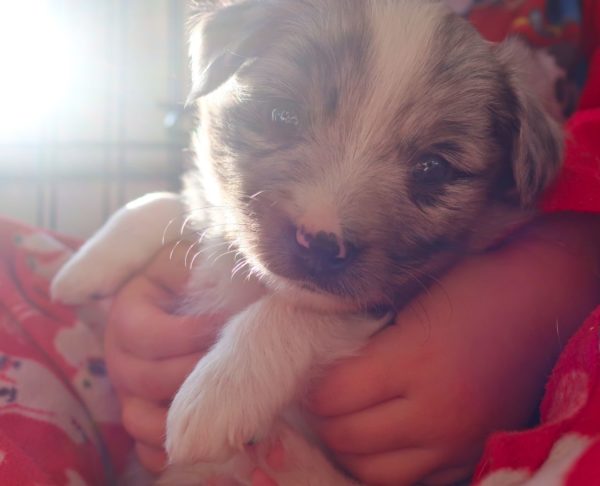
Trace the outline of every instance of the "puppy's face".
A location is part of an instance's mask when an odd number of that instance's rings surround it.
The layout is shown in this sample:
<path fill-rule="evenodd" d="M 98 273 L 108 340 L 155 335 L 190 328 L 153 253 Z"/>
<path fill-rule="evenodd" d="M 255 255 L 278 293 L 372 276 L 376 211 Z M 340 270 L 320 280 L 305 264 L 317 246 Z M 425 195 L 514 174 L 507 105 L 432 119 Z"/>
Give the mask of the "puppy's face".
<path fill-rule="evenodd" d="M 418 0 L 267 0 L 239 3 L 201 15 L 192 44 L 196 90 L 201 112 L 199 161 L 208 191 L 216 195 L 211 202 L 229 207 L 227 233 L 253 265 L 274 279 L 367 305 L 396 301 L 398 295 L 409 296 L 458 257 L 503 232 L 512 216 L 524 214 L 552 178 L 561 158 L 559 132 L 524 88 L 507 58 L 512 57 L 510 46 L 495 47 L 484 42 L 468 24 L 448 12 L 439 2 Z"/>

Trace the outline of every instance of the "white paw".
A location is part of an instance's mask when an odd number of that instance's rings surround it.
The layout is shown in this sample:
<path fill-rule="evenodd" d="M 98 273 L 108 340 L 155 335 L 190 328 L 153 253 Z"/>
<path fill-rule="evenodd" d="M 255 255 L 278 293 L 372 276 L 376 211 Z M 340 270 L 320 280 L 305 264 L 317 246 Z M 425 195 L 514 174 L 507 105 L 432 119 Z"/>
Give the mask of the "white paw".
<path fill-rule="evenodd" d="M 129 265 L 127 258 L 118 258 L 121 256 L 105 249 L 86 251 L 82 249 L 60 269 L 51 282 L 50 293 L 52 300 L 71 305 L 81 304 L 93 299 L 109 296 L 113 294 L 131 274 L 134 269 Z"/>
<path fill-rule="evenodd" d="M 209 353 L 197 366 L 178 391 L 171 405 L 167 418 L 166 448 L 171 462 L 175 464 L 189 464 L 199 462 L 224 462 L 235 453 L 243 450 L 246 444 L 257 439 L 266 427 L 259 425 L 258 410 L 253 410 L 253 397 L 245 394 L 244 388 L 236 378 L 236 374 L 244 374 L 224 366 L 219 366 Z"/>

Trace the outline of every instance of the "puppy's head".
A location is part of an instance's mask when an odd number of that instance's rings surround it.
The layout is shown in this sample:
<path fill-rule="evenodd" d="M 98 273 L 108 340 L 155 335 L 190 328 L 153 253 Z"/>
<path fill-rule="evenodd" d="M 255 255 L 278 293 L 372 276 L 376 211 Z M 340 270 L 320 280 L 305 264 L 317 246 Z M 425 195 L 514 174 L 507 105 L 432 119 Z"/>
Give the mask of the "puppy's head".
<path fill-rule="evenodd" d="M 397 295 L 409 296 L 459 255 L 498 236 L 513 222 L 531 209 L 560 166 L 561 133 L 521 81 L 513 62 L 515 46 L 486 44 L 467 22 L 451 14 L 440 2 L 417 0 L 249 0 L 202 12 L 196 21 L 191 44 L 194 80 L 193 97 L 198 102 L 201 119 L 198 162 L 212 203 L 227 207 L 227 233 L 253 265 L 271 278 L 366 305 L 395 300 Z"/>

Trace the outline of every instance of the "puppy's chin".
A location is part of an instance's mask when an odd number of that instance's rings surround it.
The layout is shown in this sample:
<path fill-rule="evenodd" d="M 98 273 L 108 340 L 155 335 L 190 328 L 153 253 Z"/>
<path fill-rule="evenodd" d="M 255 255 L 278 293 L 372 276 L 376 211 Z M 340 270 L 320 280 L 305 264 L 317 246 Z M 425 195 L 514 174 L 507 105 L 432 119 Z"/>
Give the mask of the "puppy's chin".
<path fill-rule="evenodd" d="M 283 297 L 290 300 L 295 305 L 306 307 L 316 310 L 330 312 L 343 312 L 359 310 L 361 307 L 355 299 L 325 291 L 310 281 L 294 280 L 275 273 L 270 270 L 259 260 L 251 256 L 247 257 L 258 274 L 261 280 L 267 287 L 276 292 Z"/>
<path fill-rule="evenodd" d="M 346 298 L 326 292 L 309 283 L 303 283 L 286 280 L 279 278 L 277 284 L 280 294 L 290 298 L 296 306 L 298 304 L 317 310 L 331 312 L 347 312 L 351 311 L 362 310 L 355 300 Z"/>
<path fill-rule="evenodd" d="M 377 285 L 360 285 L 353 287 L 350 282 L 345 280 L 336 283 L 334 278 L 328 285 L 315 282 L 307 278 L 293 278 L 270 270 L 267 265 L 253 258 L 248 258 L 253 262 L 252 266 L 258 273 L 262 282 L 269 288 L 296 305 L 319 311 L 330 312 L 367 312 L 376 315 L 384 310 L 397 309 L 418 292 L 425 284 L 420 282 L 416 284 L 412 281 L 389 283 L 389 289 L 378 290 Z M 389 292 L 391 288 L 395 292 Z"/>

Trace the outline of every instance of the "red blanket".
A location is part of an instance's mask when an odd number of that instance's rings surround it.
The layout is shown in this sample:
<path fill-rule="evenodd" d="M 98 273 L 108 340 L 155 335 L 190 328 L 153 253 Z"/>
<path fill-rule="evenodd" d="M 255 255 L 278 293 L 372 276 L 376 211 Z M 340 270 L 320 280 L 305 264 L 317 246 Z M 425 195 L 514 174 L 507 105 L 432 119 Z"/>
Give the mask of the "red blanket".
<path fill-rule="evenodd" d="M 541 410 L 541 425 L 529 431 L 498 433 L 491 437 L 477 471 L 474 483 L 479 486 L 585 486 L 600 485 L 600 306 L 589 317 L 564 350 L 547 384 Z M 584 7 L 582 42 L 589 59 L 588 77 L 576 112 L 567 123 L 568 138 L 565 166 L 558 183 L 547 195 L 542 206 L 546 212 L 567 211 L 600 212 L 600 2 L 593 0 L 583 0 Z"/>
<path fill-rule="evenodd" d="M 48 281 L 71 252 L 64 239 L 6 220 L 0 220 L 0 482 L 3 486 L 111 484 L 124 469 L 132 443 L 120 424 L 120 411 L 106 373 L 103 359 L 102 324 L 71 309 L 51 303 L 48 296 Z"/>

